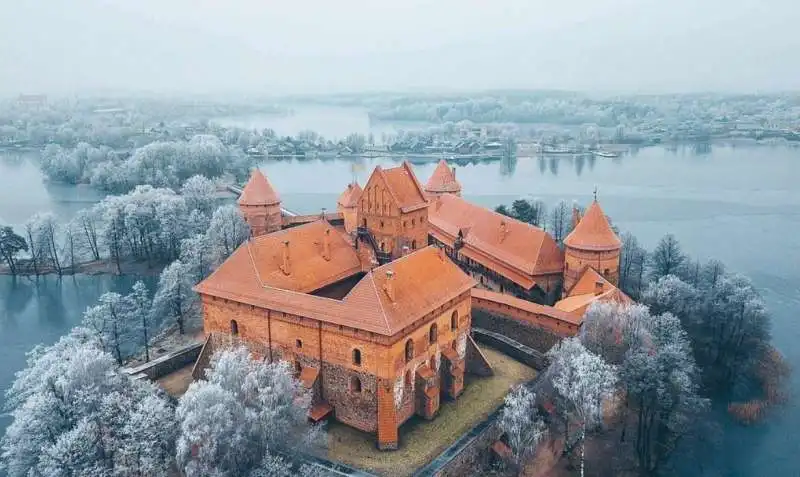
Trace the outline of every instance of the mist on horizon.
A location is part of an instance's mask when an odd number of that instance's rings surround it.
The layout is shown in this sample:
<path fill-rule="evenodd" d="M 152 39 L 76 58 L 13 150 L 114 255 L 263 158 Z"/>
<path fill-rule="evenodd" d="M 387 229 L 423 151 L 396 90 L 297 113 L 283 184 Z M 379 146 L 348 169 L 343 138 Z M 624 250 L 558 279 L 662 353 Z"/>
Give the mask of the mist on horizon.
<path fill-rule="evenodd" d="M 800 23 L 800 5 L 790 0 L 743 1 L 565 0 L 560 2 L 455 0 L 390 2 L 297 0 L 292 2 L 157 0 L 130 2 L 107 0 L 77 0 L 66 2 L 0 0 L 0 93 L 90 93 L 94 92 L 243 93 L 276 94 L 400 90 L 552 89 L 611 92 L 772 92 L 798 89 L 800 38 L 793 29 Z"/>

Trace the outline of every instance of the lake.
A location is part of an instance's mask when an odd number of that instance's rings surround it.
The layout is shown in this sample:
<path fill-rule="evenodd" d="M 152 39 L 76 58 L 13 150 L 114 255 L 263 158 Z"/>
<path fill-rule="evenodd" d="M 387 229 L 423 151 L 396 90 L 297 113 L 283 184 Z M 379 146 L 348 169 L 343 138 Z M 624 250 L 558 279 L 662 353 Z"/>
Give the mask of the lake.
<path fill-rule="evenodd" d="M 690 148 L 648 148 L 620 158 L 520 158 L 516 160 L 464 165 L 456 170 L 466 198 L 491 207 L 521 197 L 537 197 L 550 204 L 560 199 L 587 204 L 596 185 L 601 205 L 620 229 L 632 232 L 650 249 L 664 233 L 675 233 L 687 253 L 703 259 L 718 258 L 730 268 L 748 275 L 762 291 L 774 318 L 775 343 L 796 369 L 800 369 L 800 326 L 797 322 L 800 296 L 800 190 L 795 181 L 800 168 L 800 150 L 764 147 L 713 147 L 708 153 L 697 154 Z M 24 362 L 24 352 L 39 342 L 51 343 L 80 320 L 80 313 L 106 289 L 127 290 L 133 279 L 104 277 L 47 278 L 38 282 L 0 277 L 0 363 L 0 388 L 5 389 Z M 797 371 L 792 379 L 793 400 L 762 425 L 751 428 L 728 425 L 719 451 L 708 459 L 708 475 L 748 476 L 797 475 L 800 465 L 795 434 L 800 425 L 798 402 L 800 380 Z M 374 165 L 395 165 L 383 158 L 356 160 L 272 161 L 261 166 L 289 209 L 306 214 L 335 208 L 336 197 L 355 174 L 363 185 Z M 52 210 L 64 218 L 101 197 L 90 189 L 47 186 L 29 157 L 0 160 L 0 218 L 16 225 L 38 210 Z M 436 164 L 414 166 L 424 184 Z"/>

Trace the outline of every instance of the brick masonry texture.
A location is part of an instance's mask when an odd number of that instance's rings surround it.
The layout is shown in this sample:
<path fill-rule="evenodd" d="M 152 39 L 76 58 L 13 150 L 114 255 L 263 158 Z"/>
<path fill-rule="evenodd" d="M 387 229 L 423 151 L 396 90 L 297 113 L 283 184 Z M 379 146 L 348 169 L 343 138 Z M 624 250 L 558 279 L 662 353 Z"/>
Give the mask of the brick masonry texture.
<path fill-rule="evenodd" d="M 562 338 L 544 329 L 529 325 L 516 320 L 498 315 L 494 315 L 480 310 L 473 310 L 473 320 L 474 326 L 486 329 L 510 337 L 523 344 L 543 353 L 547 352 L 554 345 Z"/>

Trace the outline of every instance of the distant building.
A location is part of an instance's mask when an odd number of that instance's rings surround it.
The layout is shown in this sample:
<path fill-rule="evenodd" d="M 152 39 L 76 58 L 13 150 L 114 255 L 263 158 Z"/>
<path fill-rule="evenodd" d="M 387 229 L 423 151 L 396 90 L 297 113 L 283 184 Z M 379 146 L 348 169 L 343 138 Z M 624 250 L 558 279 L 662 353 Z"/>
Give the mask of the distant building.
<path fill-rule="evenodd" d="M 425 186 L 425 191 L 429 198 L 435 198 L 442 194 L 449 193 L 457 196 L 461 196 L 461 184 L 457 181 L 455 168 L 450 168 L 445 160 L 441 160 L 438 164 Z"/>

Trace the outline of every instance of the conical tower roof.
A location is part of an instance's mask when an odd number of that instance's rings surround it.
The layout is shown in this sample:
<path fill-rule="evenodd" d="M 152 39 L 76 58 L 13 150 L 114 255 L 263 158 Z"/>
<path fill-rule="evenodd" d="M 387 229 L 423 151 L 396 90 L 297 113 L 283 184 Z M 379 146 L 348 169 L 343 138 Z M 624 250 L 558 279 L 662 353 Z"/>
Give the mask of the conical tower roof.
<path fill-rule="evenodd" d="M 274 205 L 280 203 L 280 198 L 262 172 L 258 169 L 254 169 L 237 202 L 238 204 L 243 205 L 255 206 L 260 205 Z"/>
<path fill-rule="evenodd" d="M 363 191 L 359 184 L 356 182 L 351 182 L 347 187 L 344 192 L 340 195 L 337 201 L 338 205 L 345 207 L 354 207 L 357 205 Z"/>
<path fill-rule="evenodd" d="M 617 250 L 621 248 L 621 241 L 611 227 L 598 202 L 594 200 L 573 231 L 565 238 L 564 243 L 569 247 L 582 250 L 599 251 Z"/>
<path fill-rule="evenodd" d="M 428 192 L 445 193 L 443 192 L 453 193 L 461 192 L 461 187 L 455 176 L 454 172 L 447 164 L 445 160 L 440 160 L 432 175 L 426 184 L 425 189 Z"/>

